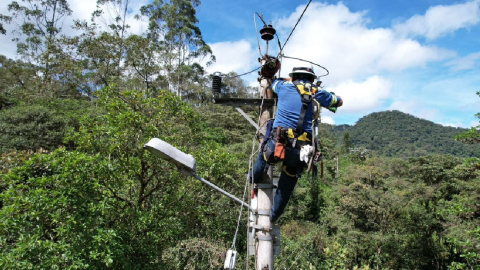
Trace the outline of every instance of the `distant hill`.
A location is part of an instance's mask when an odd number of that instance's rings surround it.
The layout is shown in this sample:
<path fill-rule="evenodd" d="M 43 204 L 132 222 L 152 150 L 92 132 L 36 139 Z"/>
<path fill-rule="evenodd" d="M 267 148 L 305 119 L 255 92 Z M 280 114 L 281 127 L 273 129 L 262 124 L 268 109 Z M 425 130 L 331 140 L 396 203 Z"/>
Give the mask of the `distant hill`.
<path fill-rule="evenodd" d="M 398 111 L 385 111 L 370 114 L 361 118 L 354 126 L 346 125 L 333 126 L 333 131 L 337 139 L 337 143 L 342 144 L 345 132 L 348 132 L 351 140 L 356 147 L 362 146 L 374 151 L 378 154 L 384 156 L 408 157 L 417 156 L 421 156 L 434 153 L 443 154 L 449 154 L 461 157 L 480 157 L 480 144 L 474 145 L 468 145 L 454 140 L 455 135 L 467 130 L 462 128 L 447 127 Z"/>

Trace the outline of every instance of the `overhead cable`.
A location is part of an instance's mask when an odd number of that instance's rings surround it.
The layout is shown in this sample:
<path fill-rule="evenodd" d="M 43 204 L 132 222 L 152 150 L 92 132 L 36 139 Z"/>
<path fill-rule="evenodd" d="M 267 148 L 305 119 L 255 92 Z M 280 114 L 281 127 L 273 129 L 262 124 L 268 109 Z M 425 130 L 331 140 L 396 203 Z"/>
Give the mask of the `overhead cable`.
<path fill-rule="evenodd" d="M 303 11 L 301 15 L 297 21 L 295 25 L 290 33 L 290 34 L 284 44 L 280 49 L 280 51 L 278 55 L 280 55 L 282 52 L 284 47 L 285 47 L 291 36 L 295 30 L 298 24 L 301 20 L 305 12 L 308 8 L 310 4 L 313 1 L 311 0 L 310 0 Z"/>
<path fill-rule="evenodd" d="M 325 70 L 327 73 L 323 75 L 317 76 L 319 77 L 323 77 L 329 75 L 329 70 L 324 67 L 320 65 L 310 61 L 294 57 L 291 57 L 283 55 L 284 58 L 294 59 L 297 60 L 309 63 L 313 65 L 315 65 Z"/>
<path fill-rule="evenodd" d="M 252 70 L 242 74 L 231 76 L 227 76 L 226 74 L 222 74 L 222 76 L 220 77 L 227 78 L 234 78 L 246 75 L 255 71 L 259 70 L 262 66 L 258 67 Z"/>
<path fill-rule="evenodd" d="M 254 18 L 254 22 L 256 34 L 258 47 L 260 56 L 262 57 L 262 53 L 261 51 L 260 44 L 259 40 L 257 27 L 256 23 L 256 19 L 255 14 L 259 14 L 255 12 L 253 16 Z"/>

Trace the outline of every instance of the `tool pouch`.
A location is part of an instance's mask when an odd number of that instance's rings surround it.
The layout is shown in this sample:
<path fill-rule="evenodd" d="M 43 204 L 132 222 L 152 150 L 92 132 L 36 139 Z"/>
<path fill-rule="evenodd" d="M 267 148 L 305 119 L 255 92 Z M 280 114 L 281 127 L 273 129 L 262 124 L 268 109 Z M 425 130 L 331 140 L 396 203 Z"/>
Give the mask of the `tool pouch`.
<path fill-rule="evenodd" d="M 276 160 L 281 161 L 285 159 L 285 144 L 278 141 L 277 142 L 275 147 L 275 151 L 274 156 Z"/>
<path fill-rule="evenodd" d="M 276 140 L 277 142 L 275 148 L 275 152 L 274 156 L 277 161 L 283 161 L 285 158 L 285 138 L 284 134 L 285 132 L 283 128 L 279 126 L 276 131 Z"/>

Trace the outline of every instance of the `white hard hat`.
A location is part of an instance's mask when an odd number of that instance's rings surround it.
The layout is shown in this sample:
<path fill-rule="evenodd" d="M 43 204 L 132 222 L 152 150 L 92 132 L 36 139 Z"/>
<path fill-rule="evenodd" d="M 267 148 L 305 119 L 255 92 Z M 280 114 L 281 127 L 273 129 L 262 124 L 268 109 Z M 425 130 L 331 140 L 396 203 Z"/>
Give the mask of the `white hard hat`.
<path fill-rule="evenodd" d="M 314 72 L 313 66 L 309 67 L 294 67 L 289 75 L 291 77 L 293 77 L 294 74 L 308 74 L 314 76 L 316 76 Z"/>

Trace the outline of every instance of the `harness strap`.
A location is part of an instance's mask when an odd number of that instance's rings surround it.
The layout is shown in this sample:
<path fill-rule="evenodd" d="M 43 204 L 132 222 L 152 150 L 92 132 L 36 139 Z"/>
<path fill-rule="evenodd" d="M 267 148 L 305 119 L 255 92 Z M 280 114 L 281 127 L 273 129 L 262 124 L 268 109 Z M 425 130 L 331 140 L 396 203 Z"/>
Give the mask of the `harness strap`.
<path fill-rule="evenodd" d="M 311 93 L 309 89 L 305 89 L 305 85 L 300 82 L 301 81 L 296 80 L 292 82 L 296 87 L 297 91 L 300 95 L 301 98 L 302 106 L 298 122 L 295 131 L 298 134 L 302 134 L 303 127 L 303 123 L 305 118 L 306 112 L 309 105 L 314 99 L 313 93 L 317 92 L 316 91 L 316 88 L 311 87 L 313 88 Z M 319 112 L 318 108 L 314 108 L 313 112 Z M 318 102 L 314 102 L 313 106 L 318 106 Z"/>

